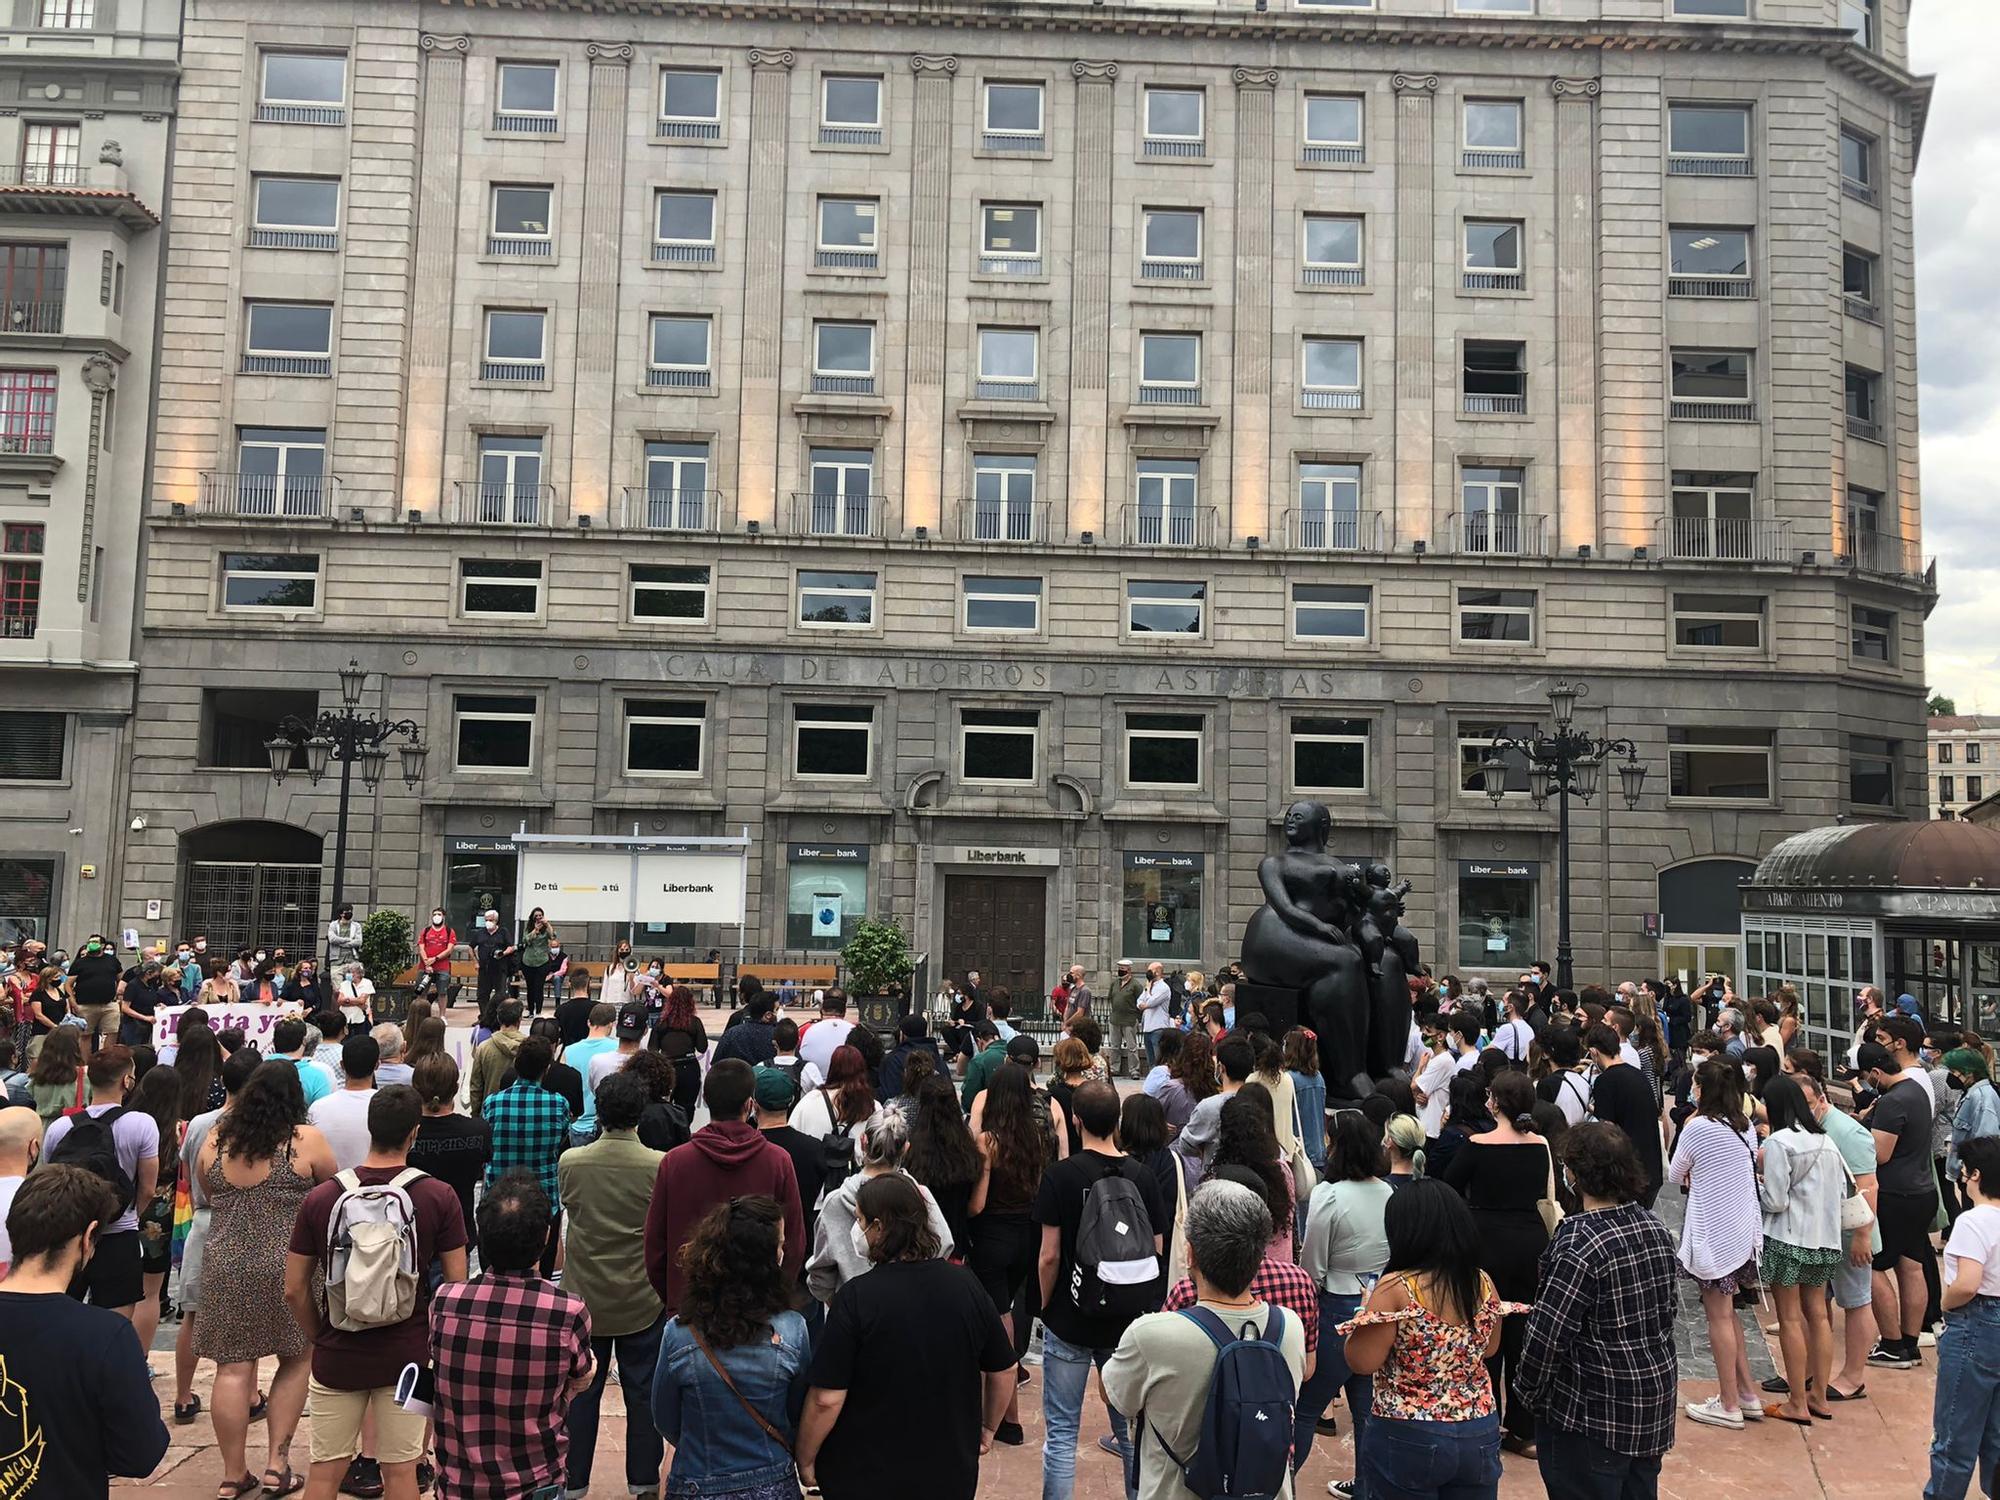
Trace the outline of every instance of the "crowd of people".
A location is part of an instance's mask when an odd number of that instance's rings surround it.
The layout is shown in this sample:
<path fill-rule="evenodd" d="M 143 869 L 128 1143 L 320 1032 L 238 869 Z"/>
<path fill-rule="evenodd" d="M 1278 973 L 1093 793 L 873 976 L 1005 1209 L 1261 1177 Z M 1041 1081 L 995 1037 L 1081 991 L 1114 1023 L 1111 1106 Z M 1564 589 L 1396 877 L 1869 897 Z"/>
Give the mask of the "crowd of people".
<path fill-rule="evenodd" d="M 0 1054 L 0 1366 L 42 1465 L 35 1497 L 104 1495 L 108 1474 L 149 1474 L 170 1440 L 144 1361 L 163 1307 L 178 1307 L 170 1421 L 199 1422 L 198 1366 L 215 1366 L 206 1413 L 224 1469 L 216 1495 L 534 1500 L 589 1491 L 612 1366 L 623 1397 L 625 1489 L 680 1500 L 973 1500 L 984 1454 L 1028 1441 L 1023 1406 L 1040 1405 L 1043 1500 L 1069 1500 L 1081 1462 L 1118 1463 L 1129 1498 L 1287 1495 L 1316 1449 L 1339 1470 L 1334 1496 L 1494 1496 L 1505 1454 L 1535 1465 L 1551 1498 L 1651 1496 L 1679 1423 L 1833 1422 L 1884 1373 L 1936 1365 L 1937 1419 L 1927 1500 L 1959 1500 L 1980 1464 L 1990 1494 L 2000 1452 L 2000 1109 L 1987 1045 L 1871 993 L 1838 1077 L 1800 1033 L 1794 996 L 1740 1002 L 1724 983 L 1559 990 L 1539 968 L 1511 988 L 1418 980 L 1406 1065 L 1365 1100 L 1330 1099 L 1313 1034 L 1236 1011 L 1234 980 L 1119 967 L 1100 997 L 1073 967 L 1051 995 L 1058 1027 L 1017 1027 L 1011 995 L 972 976 L 880 1038 L 830 988 L 800 1016 L 747 975 L 712 1037 L 685 985 L 640 981 L 637 962 L 596 993 L 534 948 L 547 1016 L 495 985 L 462 1065 L 445 1047 L 446 990 L 421 993 L 398 1025 L 331 1003 L 275 1026 L 259 1047 L 187 1010 L 169 1050 L 56 1021 L 21 1074 L 12 1037 Z M 1673 1333 L 1682 1282 L 1700 1297 L 1717 1388 L 1684 1405 Z M 1740 1313 L 1768 1316 L 1781 1371 L 1757 1382 Z M 1085 1431 L 1091 1388 L 1104 1398 L 1105 1430 Z M 1678 1236 L 1655 1209 L 1684 1194 Z"/>

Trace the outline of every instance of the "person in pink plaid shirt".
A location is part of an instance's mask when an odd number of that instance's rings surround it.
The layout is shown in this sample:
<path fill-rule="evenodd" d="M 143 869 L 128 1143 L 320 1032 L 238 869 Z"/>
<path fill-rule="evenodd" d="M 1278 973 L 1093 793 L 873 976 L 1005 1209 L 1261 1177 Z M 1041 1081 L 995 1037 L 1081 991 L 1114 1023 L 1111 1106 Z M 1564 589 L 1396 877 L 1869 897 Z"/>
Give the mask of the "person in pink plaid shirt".
<path fill-rule="evenodd" d="M 547 1196 L 529 1173 L 510 1173 L 490 1187 L 478 1206 L 477 1223 L 483 1273 L 472 1281 L 441 1287 L 432 1300 L 430 1348 L 435 1371 L 436 1500 L 526 1500 L 563 1487 L 568 1438 L 565 1416 L 572 1398 L 590 1385 L 593 1368 L 590 1320 L 584 1302 L 540 1277 L 537 1266 L 555 1219 Z"/>

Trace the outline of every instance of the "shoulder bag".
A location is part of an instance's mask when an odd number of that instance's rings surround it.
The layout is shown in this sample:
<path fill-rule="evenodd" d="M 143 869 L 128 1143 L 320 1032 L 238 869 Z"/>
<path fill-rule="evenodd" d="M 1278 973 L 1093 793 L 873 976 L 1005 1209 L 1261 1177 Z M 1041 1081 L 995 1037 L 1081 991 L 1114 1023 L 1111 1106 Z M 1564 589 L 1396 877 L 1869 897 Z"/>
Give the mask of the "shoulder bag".
<path fill-rule="evenodd" d="M 1295 1204 L 1301 1215 L 1319 1181 L 1319 1176 L 1303 1146 L 1302 1118 L 1296 1092 L 1293 1099 L 1292 1119 L 1294 1146 L 1287 1164 L 1294 1184 Z"/>
<path fill-rule="evenodd" d="M 1836 1145 L 1835 1152 L 1839 1162 L 1849 1190 L 1841 1203 L 1840 1226 L 1844 1234 L 1872 1227 L 1876 1216 L 1858 1187 L 1858 1182 Z"/>
<path fill-rule="evenodd" d="M 793 1456 L 794 1444 L 759 1411 L 741 1391 L 702 1335 L 690 1327 L 687 1331 L 716 1374 L 747 1413 L 771 1440 L 786 1452 L 789 1457 Z M 807 1490 L 801 1485 L 803 1494 L 818 1494 L 817 1489 Z M 794 1457 L 794 1477 L 796 1481 L 796 1461 Z"/>
<path fill-rule="evenodd" d="M 1548 1172 L 1544 1196 L 1536 1201 L 1536 1210 L 1546 1232 L 1552 1239 L 1564 1218 L 1564 1211 L 1557 1197 L 1556 1178 L 1552 1147 L 1545 1138 L 1543 1142 L 1548 1164 Z"/>

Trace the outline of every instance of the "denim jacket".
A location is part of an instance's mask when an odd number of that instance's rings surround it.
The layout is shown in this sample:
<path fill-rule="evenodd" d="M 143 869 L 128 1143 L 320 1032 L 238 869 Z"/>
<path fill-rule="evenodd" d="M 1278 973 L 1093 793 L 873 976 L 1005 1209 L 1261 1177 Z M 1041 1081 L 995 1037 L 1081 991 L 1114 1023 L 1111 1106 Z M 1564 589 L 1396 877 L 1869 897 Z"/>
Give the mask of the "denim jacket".
<path fill-rule="evenodd" d="M 1963 1143 L 1978 1136 L 2000 1134 L 2000 1095 L 1991 1081 L 1977 1080 L 1964 1094 L 1952 1122 L 1951 1139 L 1947 1169 L 1954 1177 L 1958 1169 L 1958 1152 Z"/>
<path fill-rule="evenodd" d="M 678 1497 L 723 1494 L 783 1479 L 793 1471 L 790 1450 L 774 1442 L 725 1384 L 679 1318 L 665 1324 L 652 1391 L 652 1414 L 657 1429 L 674 1450 L 668 1491 Z M 794 1438 L 806 1389 L 811 1350 L 805 1322 L 797 1312 L 778 1313 L 769 1339 L 715 1352 L 738 1390 L 776 1429 Z"/>

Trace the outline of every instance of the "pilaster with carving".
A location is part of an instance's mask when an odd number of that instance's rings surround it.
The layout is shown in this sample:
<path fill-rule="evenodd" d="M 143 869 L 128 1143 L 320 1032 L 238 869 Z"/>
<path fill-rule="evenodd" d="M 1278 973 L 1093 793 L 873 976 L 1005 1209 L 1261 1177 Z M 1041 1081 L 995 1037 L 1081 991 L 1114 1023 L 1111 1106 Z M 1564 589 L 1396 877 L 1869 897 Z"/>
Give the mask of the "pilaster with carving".
<path fill-rule="evenodd" d="M 1271 534 L 1273 488 L 1272 385 L 1275 212 L 1273 180 L 1277 70 L 1236 67 L 1231 71 L 1236 90 L 1234 238 L 1234 324 L 1232 354 L 1232 418 L 1228 430 L 1229 450 L 1214 457 L 1227 465 L 1230 489 L 1229 538 Z"/>
<path fill-rule="evenodd" d="M 1109 512 L 1107 494 L 1109 368 L 1115 84 L 1120 70 L 1116 62 L 1079 60 L 1070 68 L 1076 87 L 1074 240 L 1072 260 L 1071 355 L 1069 530 L 1104 532 Z"/>
<path fill-rule="evenodd" d="M 916 54 L 909 59 L 914 78 L 910 196 L 910 259 L 907 399 L 904 424 L 903 517 L 904 526 L 940 526 L 945 499 L 943 493 L 949 232 L 952 221 L 952 102 L 960 61 L 954 56 Z"/>
<path fill-rule="evenodd" d="M 396 507 L 442 512 L 444 452 L 457 254 L 457 225 L 466 62 L 470 38 L 424 33 L 419 40 L 422 67 L 414 278 L 406 403 L 403 479 Z"/>
<path fill-rule="evenodd" d="M 624 192 L 627 105 L 634 48 L 630 43 L 589 43 L 585 49 L 588 65 L 585 169 L 581 186 L 581 235 L 569 493 L 569 512 L 608 520 L 613 490 L 614 415 L 618 406 L 615 382 L 619 338 L 620 238 Z"/>
<path fill-rule="evenodd" d="M 778 496 L 782 346 L 785 305 L 786 198 L 789 102 L 796 54 L 789 49 L 750 48 L 747 55 L 750 66 L 749 179 L 747 184 L 744 291 L 740 317 L 742 332 L 742 367 L 736 521 L 755 520 L 768 527 L 777 516 Z"/>
<path fill-rule="evenodd" d="M 1596 481 L 1598 458 L 1597 409 L 1601 384 L 1597 353 L 1598 281 L 1596 102 L 1600 92 L 1599 80 L 1556 78 L 1549 83 L 1555 102 L 1555 212 L 1557 487 L 1554 545 L 1559 553 L 1601 540 Z"/>
<path fill-rule="evenodd" d="M 1394 513 L 1389 523 L 1391 546 L 1431 538 L 1436 528 L 1439 485 L 1449 499 L 1451 455 L 1439 452 L 1435 442 L 1438 389 L 1435 334 L 1438 261 L 1435 239 L 1436 100 L 1440 85 L 1438 76 L 1397 73 L 1390 78 L 1394 98 L 1396 223 L 1393 267 L 1388 271 L 1395 283 L 1396 337 Z"/>

